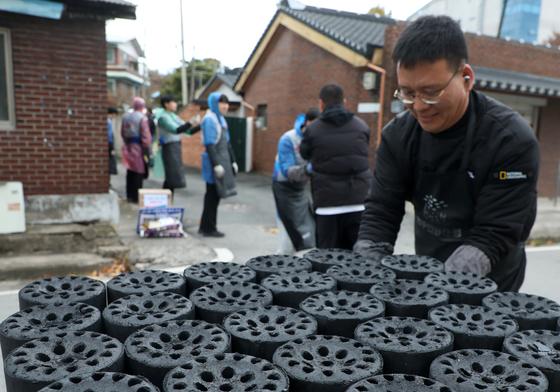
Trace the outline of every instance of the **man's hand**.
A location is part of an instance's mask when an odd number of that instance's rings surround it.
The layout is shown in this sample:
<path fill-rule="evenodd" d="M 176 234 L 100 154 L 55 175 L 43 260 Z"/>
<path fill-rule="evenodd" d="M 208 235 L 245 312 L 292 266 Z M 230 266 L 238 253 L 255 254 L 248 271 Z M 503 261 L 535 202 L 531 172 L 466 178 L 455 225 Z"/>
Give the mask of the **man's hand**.
<path fill-rule="evenodd" d="M 458 247 L 446 261 L 444 266 L 446 272 L 448 271 L 467 272 L 476 274 L 480 276 L 487 276 L 491 271 L 491 263 L 489 258 L 479 249 L 470 245 L 463 245 Z"/>
<path fill-rule="evenodd" d="M 378 262 L 384 257 L 393 253 L 393 247 L 391 244 L 382 242 L 374 242 L 370 240 L 358 240 L 353 247 L 353 251 L 363 256 L 368 260 Z"/>
<path fill-rule="evenodd" d="M 225 170 L 223 166 L 221 165 L 215 165 L 213 169 L 215 177 L 219 179 L 223 178 L 225 173 Z"/>
<path fill-rule="evenodd" d="M 232 167 L 234 175 L 237 175 L 239 170 L 238 166 L 236 162 L 232 162 Z"/>

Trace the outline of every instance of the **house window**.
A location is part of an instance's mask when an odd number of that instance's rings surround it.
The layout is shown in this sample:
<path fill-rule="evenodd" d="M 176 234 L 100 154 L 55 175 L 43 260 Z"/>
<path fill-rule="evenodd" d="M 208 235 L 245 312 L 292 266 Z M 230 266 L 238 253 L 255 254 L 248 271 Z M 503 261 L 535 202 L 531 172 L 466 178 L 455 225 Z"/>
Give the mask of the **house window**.
<path fill-rule="evenodd" d="M 110 94 L 115 95 L 116 95 L 117 91 L 116 80 L 112 79 L 108 79 L 107 81 L 108 91 Z"/>
<path fill-rule="evenodd" d="M 256 124 L 256 128 L 260 130 L 265 130 L 267 127 L 267 105 L 265 104 L 260 104 L 257 106 L 256 113 L 256 118 L 255 122 Z"/>
<path fill-rule="evenodd" d="M 0 28 L 0 130 L 11 130 L 15 129 L 15 121 L 14 98 L 13 90 L 12 69 L 11 46 L 9 30 Z"/>
<path fill-rule="evenodd" d="M 112 46 L 108 46 L 107 49 L 107 63 L 110 64 L 115 64 L 115 48 Z"/>

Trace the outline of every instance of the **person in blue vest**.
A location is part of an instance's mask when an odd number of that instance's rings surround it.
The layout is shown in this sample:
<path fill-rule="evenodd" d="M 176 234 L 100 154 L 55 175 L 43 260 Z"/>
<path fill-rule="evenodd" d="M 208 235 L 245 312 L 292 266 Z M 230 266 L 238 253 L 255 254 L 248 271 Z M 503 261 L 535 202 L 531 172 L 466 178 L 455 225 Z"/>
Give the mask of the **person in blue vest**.
<path fill-rule="evenodd" d="M 126 184 L 126 190 L 127 200 L 134 203 L 138 203 L 138 190 L 142 187 L 145 174 L 148 169 L 144 160 L 144 156 L 151 156 L 151 148 L 152 138 L 150 132 L 147 118 L 144 113 L 145 103 L 143 99 L 139 97 L 135 97 L 133 101 L 133 111 L 124 115 L 122 121 L 121 134 L 124 144 L 122 148 L 122 155 L 123 163 L 127 169 Z"/>
<path fill-rule="evenodd" d="M 300 147 L 306 127 L 321 115 L 318 108 L 311 108 L 305 114 L 301 113 L 296 117 L 294 128 L 284 133 L 280 138 L 278 144 L 278 151 L 275 161 L 272 186 L 278 217 L 290 240 L 290 246 L 281 245 L 281 253 L 291 253 L 305 249 L 315 247 L 315 227 L 310 200 L 306 192 L 306 186 L 308 182 L 308 163 L 301 157 Z"/>
<path fill-rule="evenodd" d="M 224 233 L 217 230 L 217 211 L 220 200 L 237 194 L 234 176 L 238 173 L 238 168 L 230 141 L 228 126 L 224 116 L 228 112 L 229 102 L 226 96 L 218 92 L 209 94 L 208 101 L 209 108 L 201 124 L 202 132 L 202 140 L 205 150 L 202 155 L 202 176 L 206 184 L 206 190 L 203 210 L 200 222 L 199 234 L 208 237 L 223 237 Z"/>

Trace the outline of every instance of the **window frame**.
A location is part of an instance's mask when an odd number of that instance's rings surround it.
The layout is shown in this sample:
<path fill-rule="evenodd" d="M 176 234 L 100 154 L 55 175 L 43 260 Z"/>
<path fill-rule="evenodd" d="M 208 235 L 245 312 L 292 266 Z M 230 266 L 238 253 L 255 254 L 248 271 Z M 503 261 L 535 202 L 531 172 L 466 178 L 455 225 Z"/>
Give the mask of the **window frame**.
<path fill-rule="evenodd" d="M 257 130 L 263 131 L 267 130 L 268 126 L 268 104 L 264 103 L 262 104 L 258 104 L 255 111 L 255 118 L 256 126 Z M 263 113 L 263 108 L 264 110 L 264 116 L 262 115 Z"/>
<path fill-rule="evenodd" d="M 15 100 L 13 84 L 13 70 L 12 51 L 10 30 L 6 28 L 0 27 L 0 36 L 4 36 L 4 52 L 6 75 L 6 91 L 8 110 L 8 120 L 0 120 L 0 131 L 11 131 L 15 130 L 16 121 L 15 114 Z"/>

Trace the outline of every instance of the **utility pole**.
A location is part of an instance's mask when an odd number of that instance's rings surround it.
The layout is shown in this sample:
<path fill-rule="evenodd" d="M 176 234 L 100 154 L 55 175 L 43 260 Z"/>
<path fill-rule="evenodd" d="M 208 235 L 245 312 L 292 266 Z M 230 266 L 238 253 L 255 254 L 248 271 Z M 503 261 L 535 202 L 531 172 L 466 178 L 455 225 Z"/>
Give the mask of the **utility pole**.
<path fill-rule="evenodd" d="M 190 89 L 191 101 L 194 101 L 195 95 L 195 69 L 196 69 L 194 53 L 195 52 L 195 48 L 193 46 L 193 53 L 191 63 L 191 74 Z"/>
<path fill-rule="evenodd" d="M 183 16 L 182 0 L 179 0 L 180 4 L 181 36 L 181 41 L 182 61 L 181 70 L 182 82 L 181 87 L 182 85 L 182 104 L 186 106 L 188 102 L 187 87 L 187 77 L 185 57 L 184 44 Z"/>

